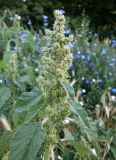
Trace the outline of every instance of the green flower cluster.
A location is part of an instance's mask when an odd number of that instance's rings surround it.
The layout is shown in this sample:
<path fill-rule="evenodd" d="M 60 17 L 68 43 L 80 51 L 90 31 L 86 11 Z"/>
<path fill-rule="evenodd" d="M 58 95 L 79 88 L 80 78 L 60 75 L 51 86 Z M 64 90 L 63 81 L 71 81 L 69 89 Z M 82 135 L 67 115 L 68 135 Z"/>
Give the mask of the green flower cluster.
<path fill-rule="evenodd" d="M 53 27 L 53 31 L 47 30 L 46 31 L 47 44 L 43 51 L 44 56 L 43 57 L 43 62 L 42 66 L 44 66 L 43 72 L 41 74 L 39 78 L 40 86 L 43 91 L 44 95 L 50 103 L 50 105 L 54 106 L 54 105 L 63 102 L 61 101 L 65 101 L 66 96 L 67 98 L 65 91 L 62 86 L 62 84 L 67 82 L 69 76 L 67 70 L 68 67 L 72 60 L 72 55 L 70 51 L 69 44 L 73 39 L 73 36 L 71 35 L 68 37 L 65 36 L 65 19 L 63 14 L 58 10 L 57 9 L 54 13 L 56 19 Z"/>

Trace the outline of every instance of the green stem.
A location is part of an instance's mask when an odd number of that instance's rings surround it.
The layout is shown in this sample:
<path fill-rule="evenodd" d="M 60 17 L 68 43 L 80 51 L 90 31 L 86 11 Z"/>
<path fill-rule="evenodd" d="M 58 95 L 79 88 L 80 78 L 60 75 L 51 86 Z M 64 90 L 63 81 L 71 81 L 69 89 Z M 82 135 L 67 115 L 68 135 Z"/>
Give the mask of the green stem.
<path fill-rule="evenodd" d="M 51 156 L 52 160 L 55 160 L 54 151 L 54 147 L 52 145 L 50 148 L 51 152 Z"/>

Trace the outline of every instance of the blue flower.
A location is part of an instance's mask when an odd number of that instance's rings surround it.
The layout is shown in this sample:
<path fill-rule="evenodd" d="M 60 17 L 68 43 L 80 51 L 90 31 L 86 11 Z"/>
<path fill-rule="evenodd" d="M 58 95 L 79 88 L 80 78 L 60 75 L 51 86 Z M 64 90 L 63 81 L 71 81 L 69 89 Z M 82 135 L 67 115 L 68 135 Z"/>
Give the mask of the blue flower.
<path fill-rule="evenodd" d="M 62 9 L 59 10 L 61 14 L 64 14 L 66 12 Z"/>
<path fill-rule="evenodd" d="M 45 21 L 43 25 L 46 27 L 48 26 L 48 23 L 46 22 Z"/>
<path fill-rule="evenodd" d="M 116 93 L 116 88 L 112 88 L 111 91 L 112 93 Z"/>
<path fill-rule="evenodd" d="M 22 35 L 21 33 L 20 39 L 22 42 L 26 41 L 28 38 L 28 34 L 24 33 Z"/>
<path fill-rule="evenodd" d="M 80 56 L 79 54 L 73 54 L 73 59 L 77 59 L 81 57 Z"/>
<path fill-rule="evenodd" d="M 90 65 L 88 66 L 92 67 L 94 64 L 94 62 L 92 62 L 88 64 Z"/>
<path fill-rule="evenodd" d="M 32 24 L 31 20 L 28 20 L 27 24 L 31 26 Z"/>
<path fill-rule="evenodd" d="M 69 27 L 65 32 L 65 34 L 69 35 L 70 33 L 71 35 L 71 31 Z"/>
<path fill-rule="evenodd" d="M 86 59 L 86 56 L 85 55 L 81 55 L 81 59 L 84 60 Z"/>
<path fill-rule="evenodd" d="M 104 78 L 107 78 L 107 75 L 103 75 Z"/>
<path fill-rule="evenodd" d="M 36 44 L 35 46 L 35 50 L 38 54 L 42 52 L 41 51 L 39 45 Z"/>
<path fill-rule="evenodd" d="M 88 64 L 88 61 L 86 60 L 84 60 L 84 64 Z"/>
<path fill-rule="evenodd" d="M 111 61 L 111 62 L 115 62 L 116 60 L 116 58 L 112 58 Z"/>
<path fill-rule="evenodd" d="M 43 19 L 47 20 L 48 18 L 48 16 L 47 15 L 43 15 Z"/>
<path fill-rule="evenodd" d="M 107 50 L 103 49 L 101 52 L 102 55 L 106 55 L 107 54 Z"/>
<path fill-rule="evenodd" d="M 73 49 L 74 48 L 74 44 L 72 43 L 69 44 L 70 49 Z"/>
<path fill-rule="evenodd" d="M 109 67 L 113 67 L 114 65 L 114 63 L 109 63 L 108 65 Z"/>
<path fill-rule="evenodd" d="M 100 73 L 97 71 L 94 73 L 97 75 Z"/>
<path fill-rule="evenodd" d="M 116 40 L 112 40 L 112 47 L 116 47 Z"/>
<path fill-rule="evenodd" d="M 85 82 L 86 84 L 90 84 L 91 81 L 88 79 L 86 79 Z"/>
<path fill-rule="evenodd" d="M 108 72 L 108 75 L 111 76 L 114 74 L 112 72 Z"/>
<path fill-rule="evenodd" d="M 89 54 L 92 52 L 90 50 L 86 50 L 86 53 Z"/>
<path fill-rule="evenodd" d="M 103 83 L 103 80 L 101 79 L 96 80 L 100 83 Z"/>
<path fill-rule="evenodd" d="M 5 83 L 8 84 L 10 83 L 10 80 L 5 80 Z"/>
<path fill-rule="evenodd" d="M 89 62 L 91 59 L 91 58 L 88 54 L 87 59 Z"/>

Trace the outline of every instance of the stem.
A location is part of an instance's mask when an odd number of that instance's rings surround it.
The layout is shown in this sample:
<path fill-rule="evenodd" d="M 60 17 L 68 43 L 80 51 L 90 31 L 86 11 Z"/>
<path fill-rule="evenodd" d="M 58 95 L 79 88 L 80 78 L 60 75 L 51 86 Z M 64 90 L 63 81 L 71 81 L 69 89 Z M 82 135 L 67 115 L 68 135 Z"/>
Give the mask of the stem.
<path fill-rule="evenodd" d="M 51 152 L 51 156 L 52 160 L 55 160 L 54 151 L 54 147 L 52 145 L 50 148 Z"/>

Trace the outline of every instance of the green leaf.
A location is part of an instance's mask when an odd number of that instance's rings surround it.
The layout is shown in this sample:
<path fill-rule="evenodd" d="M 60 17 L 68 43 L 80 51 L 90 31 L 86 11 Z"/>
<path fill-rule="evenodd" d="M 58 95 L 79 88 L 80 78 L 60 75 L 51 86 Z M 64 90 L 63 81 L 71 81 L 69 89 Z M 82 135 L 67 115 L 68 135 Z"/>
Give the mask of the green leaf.
<path fill-rule="evenodd" d="M 65 90 L 68 94 L 71 99 L 74 100 L 75 94 L 74 88 L 68 83 L 64 83 L 66 84 L 63 84 L 63 86 Z"/>
<path fill-rule="evenodd" d="M 21 97 L 19 97 L 15 105 L 15 109 L 14 107 L 15 112 L 22 112 L 27 110 L 31 107 L 35 105 L 40 101 L 42 97 L 42 93 L 39 91 L 32 91 L 30 92 L 26 92 L 21 95 Z"/>
<path fill-rule="evenodd" d="M 78 142 L 70 141 L 69 143 L 71 144 L 79 155 L 79 156 L 84 157 L 82 156 L 87 156 L 91 154 L 90 149 L 87 147 L 89 146 L 87 146 L 82 142 Z"/>
<path fill-rule="evenodd" d="M 41 109 L 45 106 L 44 100 L 43 96 L 42 98 L 39 102 L 38 104 L 32 106 L 29 110 L 25 120 L 27 122 L 31 121 Z"/>
<path fill-rule="evenodd" d="M 10 60 L 13 53 L 14 55 L 14 52 L 8 51 L 6 52 L 5 53 L 3 59 L 3 68 L 5 69 L 9 66 L 10 62 Z"/>
<path fill-rule="evenodd" d="M 19 127 L 16 132 L 15 135 L 12 140 L 10 148 L 9 156 L 9 160 L 13 160 L 17 159 L 18 160 L 36 160 L 36 155 L 38 151 L 39 150 L 40 150 L 42 145 L 45 140 L 46 134 L 44 130 L 42 128 L 40 123 L 36 122 L 34 123 L 24 124 Z"/>
<path fill-rule="evenodd" d="M 89 124 L 89 120 L 86 112 L 84 108 L 80 105 L 78 101 L 74 101 L 71 103 L 73 108 L 74 113 L 75 113 L 80 116 L 81 120 L 82 118 L 82 122 L 83 120 L 85 124 L 89 127 L 90 127 Z"/>
<path fill-rule="evenodd" d="M 70 108 L 77 116 L 76 119 L 77 117 L 77 123 L 80 127 L 84 134 L 86 134 L 86 135 L 89 139 L 91 141 L 96 141 L 97 137 L 97 133 L 96 128 L 94 122 L 92 122 L 92 121 L 87 115 L 84 109 L 80 106 L 78 102 L 74 101 L 75 102 L 71 101 L 70 103 L 70 105 L 71 103 Z"/>
<path fill-rule="evenodd" d="M 6 101 L 10 98 L 11 94 L 11 93 L 10 89 L 9 89 L 5 87 L 1 87 L 0 90 L 0 108 L 2 108 Z"/>
<path fill-rule="evenodd" d="M 116 146 L 111 146 L 111 149 L 110 149 L 113 155 L 114 159 L 116 159 Z"/>
<path fill-rule="evenodd" d="M 7 151 L 9 149 L 11 140 L 14 134 L 14 132 L 12 131 L 8 131 L 4 132 L 0 140 L 0 151 Z"/>

